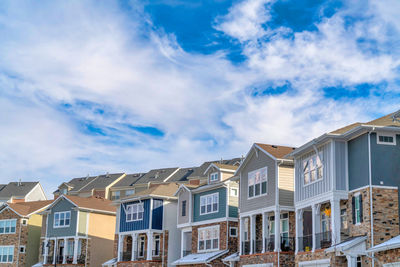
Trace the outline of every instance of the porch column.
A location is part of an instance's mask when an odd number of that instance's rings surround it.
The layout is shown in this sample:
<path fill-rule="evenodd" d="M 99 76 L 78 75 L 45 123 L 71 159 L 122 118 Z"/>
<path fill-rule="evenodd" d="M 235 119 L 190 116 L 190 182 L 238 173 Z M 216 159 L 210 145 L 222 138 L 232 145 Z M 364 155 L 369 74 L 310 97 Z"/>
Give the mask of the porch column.
<path fill-rule="evenodd" d="M 332 246 L 341 242 L 340 237 L 341 222 L 340 219 L 340 202 L 341 201 L 332 199 L 330 202 L 331 208 L 331 219 L 332 239 Z"/>
<path fill-rule="evenodd" d="M 243 249 L 244 233 L 244 219 L 243 217 L 239 217 L 240 222 L 239 235 L 239 255 L 243 255 Z"/>
<path fill-rule="evenodd" d="M 249 237 L 250 243 L 250 254 L 254 254 L 255 250 L 255 217 L 256 216 L 252 215 L 250 217 L 250 239 Z"/>
<path fill-rule="evenodd" d="M 280 238 L 280 210 L 276 209 L 278 210 L 275 210 L 275 243 L 275 252 L 281 251 L 280 250 L 280 243 L 281 245 Z"/>
<path fill-rule="evenodd" d="M 48 250 L 49 239 L 48 241 L 47 237 L 44 242 L 44 247 L 45 245 L 44 250 L 44 256 L 43 263 L 46 264 L 47 264 Z"/>
<path fill-rule="evenodd" d="M 347 261 L 347 266 L 350 267 L 356 267 L 357 265 L 356 257 L 351 257 L 353 256 L 346 255 Z"/>
<path fill-rule="evenodd" d="M 73 259 L 73 264 L 77 264 L 78 248 L 79 238 L 75 237 L 74 240 L 74 244 Z"/>
<path fill-rule="evenodd" d="M 266 217 L 267 217 L 265 212 L 263 212 L 262 215 L 262 252 L 264 253 L 266 250 L 265 240 L 266 238 L 266 228 L 267 230 L 266 223 Z"/>
<path fill-rule="evenodd" d="M 58 244 L 56 243 L 58 243 L 57 239 L 55 239 L 54 244 L 54 252 L 53 256 L 54 255 L 53 259 L 53 263 L 51 264 L 55 264 L 56 263 L 57 251 Z"/>
<path fill-rule="evenodd" d="M 296 233 L 295 248 L 296 255 L 299 250 L 299 243 L 300 237 L 304 237 L 303 231 L 303 227 L 302 222 L 303 216 L 302 209 L 296 209 L 295 220 L 295 229 Z M 301 226 L 301 231 L 300 229 Z"/>
<path fill-rule="evenodd" d="M 132 235 L 132 250 L 131 261 L 135 261 L 136 259 L 136 254 L 137 248 L 136 250 L 137 244 L 137 234 L 135 233 L 133 234 Z"/>
<path fill-rule="evenodd" d="M 67 238 L 64 238 L 63 242 L 64 242 L 63 257 L 63 259 L 62 264 L 66 264 L 66 259 L 67 245 Z"/>
<path fill-rule="evenodd" d="M 118 243 L 118 253 L 117 257 L 118 261 L 119 261 L 123 260 L 121 258 L 121 254 L 123 247 L 123 242 L 124 236 L 120 234 L 119 236 Z"/>
<path fill-rule="evenodd" d="M 152 232 L 148 232 L 147 237 L 148 244 L 147 245 L 147 260 L 151 260 L 152 258 L 152 252 L 153 238 L 153 234 Z"/>
<path fill-rule="evenodd" d="M 318 213 L 319 214 L 318 210 L 319 206 L 320 205 L 314 204 L 312 206 L 312 252 L 314 252 L 316 248 L 316 244 L 317 240 L 316 235 L 318 232 L 317 233 L 317 228 L 319 228 L 319 225 L 320 221 L 317 217 Z"/>

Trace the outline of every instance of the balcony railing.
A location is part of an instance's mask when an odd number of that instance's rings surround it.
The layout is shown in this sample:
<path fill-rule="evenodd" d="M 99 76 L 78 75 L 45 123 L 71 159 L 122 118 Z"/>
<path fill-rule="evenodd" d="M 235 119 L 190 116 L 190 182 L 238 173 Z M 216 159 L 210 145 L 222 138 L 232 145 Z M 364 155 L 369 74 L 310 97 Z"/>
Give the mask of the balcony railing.
<path fill-rule="evenodd" d="M 66 263 L 69 264 L 73 263 L 73 255 L 67 255 L 66 258 Z"/>
<path fill-rule="evenodd" d="M 130 251 L 126 251 L 128 252 L 122 252 L 121 259 L 123 261 L 131 261 L 132 257 L 132 252 Z"/>
<path fill-rule="evenodd" d="M 86 256 L 82 254 L 80 255 L 78 255 L 77 258 L 77 263 L 80 264 L 85 264 L 86 260 Z"/>
<path fill-rule="evenodd" d="M 273 235 L 271 235 L 267 238 L 265 238 L 265 248 L 266 252 L 273 252 L 275 248 L 275 236 Z"/>
<path fill-rule="evenodd" d="M 316 249 L 322 249 L 330 247 L 332 243 L 332 236 L 331 231 L 325 231 L 327 232 L 323 232 L 316 234 Z"/>
<path fill-rule="evenodd" d="M 305 235 L 307 236 L 299 237 L 298 238 L 298 245 L 299 251 L 311 251 L 312 249 L 312 235 Z"/>
<path fill-rule="evenodd" d="M 263 241 L 261 240 L 255 240 L 254 243 L 255 244 L 254 249 L 255 251 L 253 252 L 258 253 L 262 253 L 263 251 Z"/>
<path fill-rule="evenodd" d="M 249 255 L 250 253 L 250 242 L 248 241 L 243 241 L 242 244 L 242 254 L 245 255 Z"/>
<path fill-rule="evenodd" d="M 191 254 L 191 250 L 183 250 L 183 257 L 187 256 L 187 255 Z"/>
<path fill-rule="evenodd" d="M 293 237 L 285 237 L 281 236 L 281 251 L 286 252 L 296 251 L 295 250 L 295 238 Z"/>
<path fill-rule="evenodd" d="M 52 264 L 53 262 L 53 256 L 51 255 L 52 256 L 47 256 L 47 262 L 46 260 L 47 264 Z"/>

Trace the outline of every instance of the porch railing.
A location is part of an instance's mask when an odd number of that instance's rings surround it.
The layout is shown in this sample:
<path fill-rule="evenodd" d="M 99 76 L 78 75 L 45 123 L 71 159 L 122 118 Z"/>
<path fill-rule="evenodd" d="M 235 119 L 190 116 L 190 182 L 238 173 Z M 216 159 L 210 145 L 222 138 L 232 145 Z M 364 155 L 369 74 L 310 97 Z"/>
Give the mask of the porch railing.
<path fill-rule="evenodd" d="M 123 261 L 131 261 L 132 257 L 132 252 L 130 251 L 126 251 L 128 252 L 122 252 L 121 259 Z"/>
<path fill-rule="evenodd" d="M 281 251 L 286 252 L 290 252 L 295 251 L 295 238 L 293 237 L 287 237 L 281 236 Z"/>
<path fill-rule="evenodd" d="M 275 239 L 274 235 L 271 235 L 267 238 L 265 238 L 265 248 L 266 252 L 273 252 L 275 248 Z"/>
<path fill-rule="evenodd" d="M 263 241 L 261 240 L 255 240 L 254 243 L 255 244 L 254 249 L 255 251 L 253 252 L 258 253 L 262 253 L 263 251 Z"/>
<path fill-rule="evenodd" d="M 242 254 L 245 255 L 249 255 L 250 253 L 250 241 L 243 241 L 242 244 Z"/>
<path fill-rule="evenodd" d="M 305 235 L 307 236 L 298 237 L 298 245 L 299 251 L 311 251 L 312 249 L 312 235 Z"/>
<path fill-rule="evenodd" d="M 53 262 L 53 256 L 47 256 L 47 262 L 46 260 L 47 264 L 52 264 Z"/>
<path fill-rule="evenodd" d="M 332 236 L 331 231 L 327 231 L 325 232 L 317 233 L 316 236 L 316 249 L 322 249 L 330 247 L 332 243 Z"/>

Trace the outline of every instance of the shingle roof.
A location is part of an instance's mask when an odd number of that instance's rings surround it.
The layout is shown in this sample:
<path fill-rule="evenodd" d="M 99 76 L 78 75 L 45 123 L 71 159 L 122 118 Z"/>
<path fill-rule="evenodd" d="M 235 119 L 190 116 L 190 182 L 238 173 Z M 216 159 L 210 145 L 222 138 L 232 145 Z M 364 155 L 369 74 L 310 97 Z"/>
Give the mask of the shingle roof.
<path fill-rule="evenodd" d="M 144 175 L 144 173 L 136 173 L 134 174 L 128 174 L 115 184 L 112 187 L 112 188 L 117 187 L 131 186 L 135 184 L 138 179 Z"/>
<path fill-rule="evenodd" d="M 86 198 L 75 196 L 67 195 L 63 195 L 63 196 L 71 201 L 80 208 L 84 208 L 88 209 L 104 211 L 111 212 L 116 212 L 116 207 L 112 205 L 112 201 L 103 198 L 91 197 Z"/>
<path fill-rule="evenodd" d="M 282 158 L 293 151 L 296 148 L 292 147 L 284 146 L 272 145 L 268 144 L 256 143 L 256 145 L 257 145 L 270 154 L 276 158 L 280 159 Z"/>
<path fill-rule="evenodd" d="M 188 177 L 194 172 L 194 168 L 182 168 L 180 169 L 168 179 L 168 182 L 184 182 L 188 180 L 187 177 Z"/>
<path fill-rule="evenodd" d="M 15 211 L 22 216 L 26 216 L 36 211 L 39 211 L 52 203 L 55 200 L 45 200 L 43 201 L 33 201 L 29 202 L 11 203 L 7 203 L 7 205 Z"/>
<path fill-rule="evenodd" d="M 136 183 L 136 184 L 140 184 L 152 182 L 162 182 L 172 174 L 179 169 L 176 167 L 172 168 L 170 168 L 154 169 L 148 172 L 141 177 L 140 178 Z"/>
<path fill-rule="evenodd" d="M 218 163 L 214 163 L 214 165 L 221 169 L 227 169 L 235 171 L 238 167 L 239 166 L 234 165 L 222 164 Z"/>
<path fill-rule="evenodd" d="M 193 173 L 187 178 L 203 178 L 207 177 L 204 175 L 204 173 L 211 163 L 217 163 L 229 165 L 233 165 L 241 162 L 241 158 L 233 158 L 231 159 L 223 160 L 219 160 L 204 162 L 201 166 L 194 168 L 194 169 Z"/>
<path fill-rule="evenodd" d="M 93 189 L 103 189 L 108 186 L 123 175 L 125 174 L 123 173 L 117 173 L 113 174 L 106 174 L 97 176 L 94 181 L 90 183 L 86 186 L 82 188 L 81 187 L 81 191 L 89 191 Z"/>
<path fill-rule="evenodd" d="M 79 191 L 80 189 L 88 184 L 94 180 L 98 176 L 92 176 L 90 177 L 86 177 L 74 178 L 70 180 L 67 184 L 73 187 L 71 190 L 72 191 Z M 58 191 L 57 189 L 56 193 Z"/>
<path fill-rule="evenodd" d="M 6 185 L 1 189 L 0 193 L 0 197 L 1 199 L 15 197 L 25 197 L 35 186 L 39 184 L 39 182 L 10 182 L 10 183 Z"/>
<path fill-rule="evenodd" d="M 153 185 L 149 188 L 145 190 L 139 192 L 131 196 L 127 197 L 127 199 L 142 196 L 157 196 L 170 197 L 174 197 L 174 195 L 178 189 L 179 188 L 179 184 L 175 183 L 168 183 L 164 184 L 161 184 Z"/>

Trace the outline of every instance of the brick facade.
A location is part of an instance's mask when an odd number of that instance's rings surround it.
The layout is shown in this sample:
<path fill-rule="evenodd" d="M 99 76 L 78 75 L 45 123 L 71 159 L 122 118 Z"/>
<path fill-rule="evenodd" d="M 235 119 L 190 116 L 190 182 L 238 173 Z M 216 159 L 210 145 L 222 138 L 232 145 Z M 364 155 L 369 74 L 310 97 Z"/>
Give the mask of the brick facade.
<path fill-rule="evenodd" d="M 383 266 L 384 263 L 391 263 L 400 262 L 400 248 L 396 249 L 393 249 L 376 253 L 374 255 L 377 260 L 374 262 L 376 263 L 375 266 L 379 267 Z"/>

